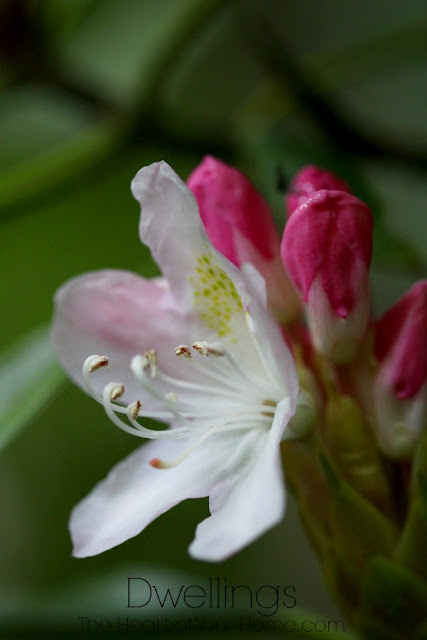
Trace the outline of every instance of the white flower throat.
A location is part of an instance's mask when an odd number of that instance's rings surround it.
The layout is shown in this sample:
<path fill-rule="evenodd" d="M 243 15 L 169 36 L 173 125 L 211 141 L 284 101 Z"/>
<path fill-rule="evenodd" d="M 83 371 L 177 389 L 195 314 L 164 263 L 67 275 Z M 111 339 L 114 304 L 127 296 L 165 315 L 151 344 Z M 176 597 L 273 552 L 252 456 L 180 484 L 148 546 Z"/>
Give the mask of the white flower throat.
<path fill-rule="evenodd" d="M 130 366 L 137 379 L 150 395 L 160 401 L 165 409 L 154 411 L 145 411 L 142 402 L 137 399 L 126 407 L 115 403 L 124 393 L 124 385 L 119 382 L 108 382 L 100 394 L 95 390 L 90 379 L 92 373 L 101 368 L 108 366 L 108 356 L 91 355 L 86 359 L 83 366 L 83 377 L 88 391 L 97 401 L 102 403 L 109 418 L 121 429 L 136 436 L 149 439 L 172 439 L 185 438 L 193 440 L 191 444 L 177 459 L 168 462 L 156 458 L 150 461 L 151 466 L 162 469 L 170 468 L 178 464 L 197 447 L 215 433 L 236 430 L 267 429 L 271 427 L 278 402 L 286 395 L 277 382 L 273 383 L 264 367 L 267 386 L 255 380 L 240 366 L 231 353 L 219 345 L 201 341 L 192 343 L 192 349 L 186 345 L 180 345 L 175 348 L 175 356 L 182 360 L 183 379 L 170 376 L 161 370 L 158 364 L 156 352 L 152 350 L 133 357 Z M 164 431 L 149 429 L 138 423 L 139 416 L 166 422 L 174 422 L 175 427 Z M 189 366 L 198 372 L 201 382 L 195 382 L 185 379 Z M 125 414 L 129 423 L 122 420 L 117 414 Z"/>

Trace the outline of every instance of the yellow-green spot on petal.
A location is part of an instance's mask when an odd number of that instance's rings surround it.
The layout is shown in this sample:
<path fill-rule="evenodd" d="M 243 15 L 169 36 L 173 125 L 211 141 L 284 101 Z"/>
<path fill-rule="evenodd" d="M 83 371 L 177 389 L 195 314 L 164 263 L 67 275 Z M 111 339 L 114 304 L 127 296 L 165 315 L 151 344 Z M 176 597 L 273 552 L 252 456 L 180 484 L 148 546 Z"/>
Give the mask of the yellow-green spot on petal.
<path fill-rule="evenodd" d="M 243 309 L 239 295 L 233 283 L 228 275 L 217 263 L 215 256 L 204 254 L 197 258 L 197 265 L 194 271 L 188 279 L 193 290 L 194 300 L 194 306 L 209 329 L 217 332 L 221 338 L 232 333 L 232 320 L 237 314 L 241 314 Z"/>

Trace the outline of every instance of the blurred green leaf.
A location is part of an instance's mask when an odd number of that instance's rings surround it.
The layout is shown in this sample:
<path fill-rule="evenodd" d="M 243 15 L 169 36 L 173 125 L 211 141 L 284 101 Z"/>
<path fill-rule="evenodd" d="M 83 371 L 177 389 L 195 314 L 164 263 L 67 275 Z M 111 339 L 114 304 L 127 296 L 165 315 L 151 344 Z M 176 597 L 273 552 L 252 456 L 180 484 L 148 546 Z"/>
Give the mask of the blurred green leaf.
<path fill-rule="evenodd" d="M 398 234 L 387 228 L 386 224 L 381 221 L 376 223 L 374 229 L 374 239 L 373 258 L 380 264 L 396 271 L 408 271 L 417 277 L 423 276 L 424 266 L 423 260 L 409 240 L 401 237 Z"/>
<path fill-rule="evenodd" d="M 49 33 L 50 36 L 56 40 L 60 40 L 68 37 L 76 28 L 93 7 L 95 0 L 63 0 L 30 0 L 31 7 L 38 16 L 44 28 L 45 33 Z"/>
<path fill-rule="evenodd" d="M 369 160 L 362 163 L 363 174 L 371 189 L 375 191 L 381 204 L 383 228 L 379 229 L 378 237 L 374 239 L 374 249 L 389 268 L 394 258 L 396 262 L 395 272 L 404 267 L 407 271 L 411 266 L 413 272 L 417 277 L 417 268 L 425 276 L 427 261 L 427 246 L 425 240 L 427 229 L 427 218 L 425 214 L 425 205 L 427 197 L 427 184 L 425 178 L 425 171 L 412 169 L 404 165 L 383 160 Z"/>
<path fill-rule="evenodd" d="M 386 558 L 378 557 L 371 560 L 363 585 L 363 603 L 360 621 L 360 627 L 365 633 L 366 638 L 370 640 L 389 640 L 389 638 L 407 638 L 409 633 L 409 637 L 421 640 L 426 637 L 418 634 L 425 621 L 427 614 L 427 585 L 404 567 L 394 564 Z"/>
<path fill-rule="evenodd" d="M 2 144 L 0 151 L 0 203 L 1 213 L 8 214 L 11 206 L 45 192 L 62 181 L 69 180 L 74 175 L 84 172 L 87 168 L 110 150 L 117 141 L 117 127 L 110 121 L 105 119 L 97 120 L 93 112 L 78 100 L 55 89 L 34 85 L 10 90 L 3 94 L 0 101 L 0 137 Z"/>
<path fill-rule="evenodd" d="M 0 354 L 0 383 L 2 390 L 0 401 L 0 448 L 5 446 L 46 403 L 58 390 L 65 377 L 49 345 L 48 331 L 46 327 L 39 327 L 27 334 L 8 349 Z"/>
<path fill-rule="evenodd" d="M 0 97 L 0 136 L 2 143 L 0 151 L 0 169 L 3 171 L 10 166 L 27 160 L 33 156 L 39 156 L 54 146 L 71 139 L 83 129 L 94 123 L 93 115 L 84 105 L 57 89 L 40 85 L 32 85 L 14 87 L 4 91 Z"/>
<path fill-rule="evenodd" d="M 133 103 L 137 96 L 142 101 L 154 84 L 157 89 L 159 68 L 174 53 L 177 46 L 215 8 L 223 1 L 221 0 L 164 0 L 155 3 L 151 0 L 104 0 L 96 5 L 64 48 L 62 63 L 67 73 L 115 105 L 126 106 Z"/>

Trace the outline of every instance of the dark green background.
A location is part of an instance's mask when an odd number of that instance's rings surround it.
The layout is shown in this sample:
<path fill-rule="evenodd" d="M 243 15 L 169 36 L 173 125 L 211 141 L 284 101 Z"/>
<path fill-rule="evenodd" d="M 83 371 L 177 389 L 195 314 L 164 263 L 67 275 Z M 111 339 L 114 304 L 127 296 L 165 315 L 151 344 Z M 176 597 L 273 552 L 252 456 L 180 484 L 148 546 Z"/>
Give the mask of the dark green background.
<path fill-rule="evenodd" d="M 130 269 L 148 276 L 158 273 L 137 236 L 138 208 L 129 191 L 130 180 L 141 166 L 165 158 L 184 179 L 206 153 L 217 155 L 245 170 L 270 200 L 279 226 L 284 227 L 283 198 L 276 187 L 278 166 L 288 176 L 307 161 L 325 165 L 349 181 L 355 192 L 372 206 L 376 221 L 373 275 L 375 309 L 381 313 L 414 280 L 425 275 L 426 245 L 427 51 L 425 45 L 427 6 L 422 0 L 324 0 L 223 2 L 219 0 L 13 0 L 0 2 L 0 348 L 0 442 L 3 446 L 0 461 L 0 621 L 4 629 L 53 625 L 78 630 L 75 616 L 117 611 L 125 606 L 127 575 L 143 576 L 159 584 L 202 582 L 209 576 L 227 578 L 229 583 L 295 585 L 298 605 L 319 612 L 326 618 L 337 613 L 325 592 L 316 561 L 305 541 L 292 502 L 284 523 L 222 565 L 208 565 L 189 559 L 186 550 L 198 522 L 207 515 L 207 501 L 191 501 L 174 508 L 136 538 L 100 557 L 72 560 L 66 520 L 73 505 L 119 460 L 140 443 L 117 430 L 94 402 L 64 379 L 49 350 L 45 328 L 51 317 L 53 292 L 65 279 L 86 271 L 107 267 Z"/>

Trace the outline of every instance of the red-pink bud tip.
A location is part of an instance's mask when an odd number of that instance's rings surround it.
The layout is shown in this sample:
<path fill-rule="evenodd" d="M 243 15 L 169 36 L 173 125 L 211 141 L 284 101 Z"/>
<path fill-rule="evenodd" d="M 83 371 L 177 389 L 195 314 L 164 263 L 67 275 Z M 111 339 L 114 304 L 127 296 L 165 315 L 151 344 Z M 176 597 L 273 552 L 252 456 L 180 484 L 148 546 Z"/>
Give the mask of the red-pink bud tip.
<path fill-rule="evenodd" d="M 350 192 L 350 188 L 347 183 L 337 176 L 325 169 L 312 165 L 308 165 L 300 170 L 294 177 L 289 186 L 288 192 L 285 197 L 286 208 L 289 216 L 314 192 L 322 189 Z"/>
<path fill-rule="evenodd" d="M 248 250 L 239 245 L 239 234 L 254 247 L 265 259 L 270 260 L 275 257 L 279 241 L 270 210 L 267 204 L 246 176 L 238 170 L 211 156 L 206 156 L 190 175 L 187 184 L 198 202 L 201 218 L 213 245 L 231 261 L 238 266 L 251 257 L 243 254 Z"/>
<path fill-rule="evenodd" d="M 298 207 L 289 219 L 286 225 L 281 247 L 283 261 L 292 280 L 306 303 L 312 285 L 317 275 L 321 280 L 321 286 L 328 298 L 331 307 L 337 316 L 344 318 L 357 306 L 361 283 L 364 279 L 371 260 L 372 246 L 372 215 L 367 205 L 351 194 L 343 191 L 320 190 L 315 192 Z"/>

